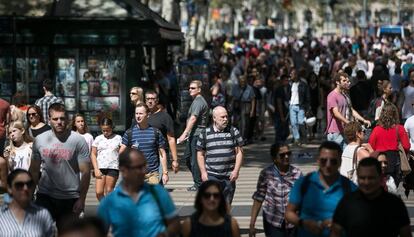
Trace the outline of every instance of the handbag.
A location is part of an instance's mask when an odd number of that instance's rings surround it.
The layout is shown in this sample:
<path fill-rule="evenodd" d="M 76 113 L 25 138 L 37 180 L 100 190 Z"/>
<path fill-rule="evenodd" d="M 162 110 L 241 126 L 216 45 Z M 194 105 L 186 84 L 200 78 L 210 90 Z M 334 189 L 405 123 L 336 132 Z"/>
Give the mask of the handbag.
<path fill-rule="evenodd" d="M 398 149 L 400 160 L 401 167 L 401 171 L 403 175 L 404 176 L 408 175 L 411 171 L 411 168 L 409 163 L 408 158 L 404 149 L 401 143 L 401 142 L 398 131 L 398 125 L 396 125 L 396 129 L 398 144 Z"/>
<path fill-rule="evenodd" d="M 357 152 L 361 145 L 358 145 L 355 149 L 353 154 L 352 165 L 352 169 L 347 172 L 348 178 L 355 183 L 357 183 L 357 177 L 356 172 L 358 160 L 357 162 Z"/>

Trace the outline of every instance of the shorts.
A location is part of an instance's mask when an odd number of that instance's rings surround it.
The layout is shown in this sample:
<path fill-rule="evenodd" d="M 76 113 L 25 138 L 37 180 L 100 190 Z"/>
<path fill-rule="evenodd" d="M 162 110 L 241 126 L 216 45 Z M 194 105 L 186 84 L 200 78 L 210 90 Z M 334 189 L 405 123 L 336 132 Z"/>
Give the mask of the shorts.
<path fill-rule="evenodd" d="M 116 177 L 115 178 L 119 176 L 119 170 L 113 169 L 100 169 L 101 173 L 106 176 L 107 175 L 112 177 Z"/>

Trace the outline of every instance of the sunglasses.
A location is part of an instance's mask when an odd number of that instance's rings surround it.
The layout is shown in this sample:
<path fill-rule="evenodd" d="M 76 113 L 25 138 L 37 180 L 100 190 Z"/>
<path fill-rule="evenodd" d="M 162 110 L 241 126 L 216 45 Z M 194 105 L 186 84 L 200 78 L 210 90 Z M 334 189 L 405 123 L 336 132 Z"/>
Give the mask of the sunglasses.
<path fill-rule="evenodd" d="M 128 94 L 133 95 L 137 95 L 139 93 L 131 92 Z"/>
<path fill-rule="evenodd" d="M 330 164 L 334 166 L 337 165 L 338 165 L 338 160 L 336 159 L 323 158 L 319 158 L 319 161 L 322 166 L 323 166 L 327 165 L 328 161 L 329 161 Z"/>
<path fill-rule="evenodd" d="M 205 199 L 211 199 L 212 196 L 213 198 L 214 199 L 219 199 L 220 197 L 220 193 L 216 192 L 218 193 L 214 193 L 206 192 L 202 194 L 202 197 Z"/>
<path fill-rule="evenodd" d="M 26 185 L 28 189 L 32 189 L 35 185 L 34 181 L 32 180 L 25 182 L 15 182 L 14 185 L 15 189 L 20 190 L 22 190 L 24 187 Z"/>
<path fill-rule="evenodd" d="M 197 89 L 197 87 L 189 87 L 189 90 L 193 90 Z"/>
<path fill-rule="evenodd" d="M 279 156 L 280 158 L 288 156 L 289 158 L 292 154 L 292 152 L 290 151 L 286 151 L 288 152 L 280 153 L 279 152 Z"/>
<path fill-rule="evenodd" d="M 29 118 L 31 116 L 37 116 L 37 113 L 28 113 Z"/>

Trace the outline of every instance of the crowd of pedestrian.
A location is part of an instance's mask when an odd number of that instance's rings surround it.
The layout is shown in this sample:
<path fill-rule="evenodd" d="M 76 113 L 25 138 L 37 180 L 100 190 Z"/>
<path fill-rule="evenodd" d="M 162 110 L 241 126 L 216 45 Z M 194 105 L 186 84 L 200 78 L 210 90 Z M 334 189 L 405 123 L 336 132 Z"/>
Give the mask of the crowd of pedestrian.
<path fill-rule="evenodd" d="M 262 207 L 264 232 L 266 236 L 354 236 L 411 236 L 410 219 L 398 189 L 402 184 L 407 189 L 414 185 L 407 178 L 411 173 L 411 157 L 414 150 L 414 75 L 413 52 L 414 42 L 409 39 L 397 43 L 385 38 L 379 41 L 374 38 L 298 39 L 285 37 L 276 44 L 247 42 L 243 39 L 218 38 L 207 45 L 206 49 L 211 69 L 210 101 L 206 96 L 201 80 L 189 81 L 188 88 L 192 101 L 182 133 L 176 139 L 174 126 L 176 106 L 169 98 L 174 94 L 166 70 L 160 69 L 155 73 L 154 91 L 132 86 L 129 94 L 133 110 L 131 126 L 120 134 L 114 132 L 115 125 L 109 117 L 99 120 L 100 135 L 93 137 L 83 115 L 77 113 L 70 122 L 62 100 L 52 94 L 53 84 L 49 79 L 43 82 L 44 96 L 31 105 L 24 105 L 16 95 L 11 105 L 0 98 L 0 192 L 5 193 L 0 211 L 0 236 L 72 236 L 104 236 L 109 232 L 114 236 L 198 236 L 202 237 L 241 236 L 238 224 L 230 212 L 244 156 L 243 146 L 265 140 L 264 128 L 273 124 L 275 131 L 274 143 L 270 149 L 271 164 L 260 172 L 253 196 L 249 234 L 255 237 L 257 217 Z M 186 190 L 197 191 L 194 205 L 195 213 L 181 221 L 174 203 L 164 186 L 170 181 L 169 168 L 178 173 L 180 168 L 176 144 L 185 143 L 185 151 L 182 158 L 191 172 L 194 184 Z M 308 174 L 291 165 L 292 147 L 300 150 L 316 138 L 324 140 L 318 149 L 316 160 L 319 169 Z M 85 202 L 91 178 L 95 178 L 95 191 L 99 204 L 96 218 L 84 217 Z"/>

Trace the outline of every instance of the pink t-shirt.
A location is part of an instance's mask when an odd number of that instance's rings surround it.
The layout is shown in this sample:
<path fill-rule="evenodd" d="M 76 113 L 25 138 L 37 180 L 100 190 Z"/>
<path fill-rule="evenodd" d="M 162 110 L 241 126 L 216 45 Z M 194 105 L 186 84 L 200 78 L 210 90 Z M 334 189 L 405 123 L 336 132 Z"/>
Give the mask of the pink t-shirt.
<path fill-rule="evenodd" d="M 343 130 L 343 125 L 341 121 L 333 117 L 332 108 L 337 107 L 339 112 L 345 117 L 348 106 L 347 101 L 344 95 L 333 90 L 329 94 L 327 98 L 327 125 L 328 127 L 327 132 L 330 133 L 341 133 Z"/>

